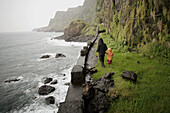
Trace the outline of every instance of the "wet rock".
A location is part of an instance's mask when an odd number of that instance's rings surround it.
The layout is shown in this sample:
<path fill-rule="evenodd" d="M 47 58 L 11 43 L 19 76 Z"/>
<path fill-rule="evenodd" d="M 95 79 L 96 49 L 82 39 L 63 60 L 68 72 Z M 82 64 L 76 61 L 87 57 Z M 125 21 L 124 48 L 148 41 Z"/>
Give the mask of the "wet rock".
<path fill-rule="evenodd" d="M 66 56 L 60 53 L 59 53 L 57 54 L 56 54 L 55 58 L 63 57 L 67 57 Z"/>
<path fill-rule="evenodd" d="M 104 113 L 104 112 L 108 107 L 110 103 L 110 101 L 109 97 L 106 95 L 111 87 L 112 89 L 114 85 L 114 81 L 110 79 L 114 73 L 108 73 L 106 74 L 95 82 L 93 83 L 87 83 L 83 85 L 83 97 L 85 105 L 84 105 L 85 107 L 84 112 L 87 113 Z"/>
<path fill-rule="evenodd" d="M 55 98 L 52 96 L 45 98 L 47 105 L 52 104 L 56 103 L 55 102 Z"/>
<path fill-rule="evenodd" d="M 46 80 L 44 80 L 44 84 L 50 83 L 53 79 L 51 78 L 46 78 Z"/>
<path fill-rule="evenodd" d="M 81 55 L 81 56 L 85 56 L 87 52 L 87 50 L 85 49 L 83 49 L 80 51 Z"/>
<path fill-rule="evenodd" d="M 63 85 L 68 85 L 69 87 L 70 83 L 71 82 L 68 82 Z"/>
<path fill-rule="evenodd" d="M 58 82 L 58 80 L 55 80 L 50 83 L 51 84 L 57 84 Z"/>
<path fill-rule="evenodd" d="M 43 59 L 48 58 L 52 55 L 44 55 L 40 58 Z"/>
<path fill-rule="evenodd" d="M 16 79 L 6 80 L 5 83 L 16 82 L 20 80 L 21 79 L 14 78 Z"/>
<path fill-rule="evenodd" d="M 52 92 L 55 91 L 55 87 L 50 86 L 46 85 L 41 86 L 38 90 L 38 94 L 41 95 L 47 95 Z"/>
<path fill-rule="evenodd" d="M 135 82 L 137 81 L 137 74 L 132 71 L 125 71 L 121 74 L 122 78 L 123 78 L 131 80 Z"/>

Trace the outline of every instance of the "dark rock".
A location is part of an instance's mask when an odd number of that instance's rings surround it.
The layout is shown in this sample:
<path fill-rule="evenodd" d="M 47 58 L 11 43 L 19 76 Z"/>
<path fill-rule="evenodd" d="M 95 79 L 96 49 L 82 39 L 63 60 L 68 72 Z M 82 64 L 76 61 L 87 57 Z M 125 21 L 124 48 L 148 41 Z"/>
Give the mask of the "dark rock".
<path fill-rule="evenodd" d="M 99 71 L 96 69 L 94 68 L 96 67 L 91 67 L 93 68 L 88 68 L 86 69 L 88 73 L 89 72 L 91 74 L 93 74 Z"/>
<path fill-rule="evenodd" d="M 88 50 L 88 46 L 84 46 L 83 49 Z"/>
<path fill-rule="evenodd" d="M 63 85 L 68 85 L 69 87 L 70 83 L 68 82 Z"/>
<path fill-rule="evenodd" d="M 71 80 L 72 84 L 83 84 L 85 80 L 85 78 L 83 74 L 83 67 L 81 65 L 77 65 L 73 67 L 71 74 Z"/>
<path fill-rule="evenodd" d="M 92 99 L 94 97 L 95 91 L 92 84 L 90 83 L 86 83 L 88 84 L 83 84 L 83 98 L 88 99 Z"/>
<path fill-rule="evenodd" d="M 55 102 L 55 98 L 52 96 L 45 98 L 47 105 L 52 104 L 56 103 Z"/>
<path fill-rule="evenodd" d="M 52 84 L 57 84 L 58 82 L 58 80 L 55 80 L 50 83 Z"/>
<path fill-rule="evenodd" d="M 47 95 L 52 92 L 55 91 L 55 87 L 45 85 L 41 86 L 38 90 L 38 94 L 41 95 Z"/>
<path fill-rule="evenodd" d="M 48 58 L 52 55 L 44 55 L 40 58 L 43 59 Z"/>
<path fill-rule="evenodd" d="M 6 80 L 5 83 L 16 82 L 20 80 L 21 79 L 14 78 L 16 79 Z"/>
<path fill-rule="evenodd" d="M 121 74 L 122 78 L 124 78 L 129 79 L 135 82 L 137 81 L 137 74 L 132 71 L 125 71 Z"/>
<path fill-rule="evenodd" d="M 50 83 L 53 79 L 51 78 L 46 78 L 46 80 L 44 80 L 44 84 Z"/>
<path fill-rule="evenodd" d="M 86 49 L 82 49 L 80 53 L 81 53 L 81 56 L 85 56 L 87 52 L 87 50 Z"/>
<path fill-rule="evenodd" d="M 67 57 L 66 56 L 60 53 L 59 53 L 57 54 L 56 54 L 55 58 L 63 57 Z"/>
<path fill-rule="evenodd" d="M 85 105 L 84 105 L 85 107 L 84 112 L 87 113 L 104 113 L 105 111 L 108 107 L 110 103 L 110 101 L 109 97 L 106 95 L 111 87 L 112 89 L 114 85 L 114 81 L 112 79 L 111 81 L 111 76 L 115 73 L 108 73 L 106 74 L 95 82 L 93 83 L 87 83 L 83 85 L 83 97 Z"/>
<path fill-rule="evenodd" d="M 140 61 L 137 61 L 138 64 L 140 64 Z"/>
<path fill-rule="evenodd" d="M 83 113 L 83 102 L 79 100 L 76 100 L 72 101 L 68 101 L 61 103 L 59 109 L 58 113 Z"/>

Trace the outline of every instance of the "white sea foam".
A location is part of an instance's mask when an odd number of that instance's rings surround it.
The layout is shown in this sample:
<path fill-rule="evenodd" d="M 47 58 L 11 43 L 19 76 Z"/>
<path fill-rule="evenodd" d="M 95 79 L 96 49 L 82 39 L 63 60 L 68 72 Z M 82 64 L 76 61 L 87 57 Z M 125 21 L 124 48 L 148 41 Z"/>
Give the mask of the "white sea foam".
<path fill-rule="evenodd" d="M 47 39 L 47 44 L 53 45 L 56 46 L 85 46 L 88 44 L 85 42 L 66 42 L 65 40 L 53 39 L 51 40 L 50 38 L 48 41 Z"/>

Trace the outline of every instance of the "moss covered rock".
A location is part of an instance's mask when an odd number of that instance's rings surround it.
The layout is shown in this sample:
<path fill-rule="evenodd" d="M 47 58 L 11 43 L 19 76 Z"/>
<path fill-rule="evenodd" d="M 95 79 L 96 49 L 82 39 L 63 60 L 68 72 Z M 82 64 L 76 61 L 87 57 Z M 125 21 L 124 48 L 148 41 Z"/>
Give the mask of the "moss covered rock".
<path fill-rule="evenodd" d="M 64 35 L 66 35 L 74 37 L 79 36 L 81 34 L 81 30 L 88 24 L 83 20 L 73 20 L 70 24 L 69 26 L 64 29 Z"/>

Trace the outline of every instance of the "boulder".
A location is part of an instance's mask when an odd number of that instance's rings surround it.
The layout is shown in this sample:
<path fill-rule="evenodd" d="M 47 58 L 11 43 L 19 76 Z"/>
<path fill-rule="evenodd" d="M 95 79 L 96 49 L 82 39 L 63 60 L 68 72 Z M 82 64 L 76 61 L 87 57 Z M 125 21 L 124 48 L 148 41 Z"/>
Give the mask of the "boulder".
<path fill-rule="evenodd" d="M 135 82 L 137 81 L 137 74 L 132 71 L 125 71 L 121 74 L 122 78 L 123 78 L 131 80 Z"/>
<path fill-rule="evenodd" d="M 83 20 L 73 20 L 70 24 L 69 26 L 64 29 L 64 35 L 67 35 L 73 37 L 79 36 L 81 34 L 81 30 L 85 27 L 87 23 Z"/>
<path fill-rule="evenodd" d="M 95 82 L 93 83 L 94 82 L 90 83 L 87 83 L 83 85 L 83 97 L 85 109 L 84 109 L 85 111 L 83 112 L 88 113 L 104 113 L 107 108 L 109 107 L 110 101 L 109 96 L 106 94 L 108 93 L 110 88 L 113 88 L 114 84 L 114 82 L 111 78 L 114 73 L 108 73 L 106 74 Z"/>
<path fill-rule="evenodd" d="M 44 80 L 44 84 L 50 83 L 53 79 L 51 78 L 46 78 L 46 80 Z"/>
<path fill-rule="evenodd" d="M 85 49 L 83 49 L 80 51 L 81 55 L 81 56 L 85 56 L 87 52 L 87 50 Z"/>
<path fill-rule="evenodd" d="M 5 83 L 16 82 L 20 80 L 21 79 L 14 78 L 16 79 L 6 80 Z"/>
<path fill-rule="evenodd" d="M 55 58 L 63 57 L 67 57 L 66 56 L 60 53 L 59 53 L 57 54 L 56 54 Z"/>
<path fill-rule="evenodd" d="M 43 59 L 48 58 L 52 55 L 44 55 L 40 58 Z"/>
<path fill-rule="evenodd" d="M 55 91 L 55 87 L 50 86 L 46 85 L 41 86 L 38 90 L 38 94 L 41 95 L 47 95 L 52 92 Z"/>
<path fill-rule="evenodd" d="M 83 67 L 81 65 L 77 65 L 75 66 L 74 66 L 71 72 L 71 80 L 72 84 L 83 84 L 85 80 L 85 78 L 83 74 Z"/>
<path fill-rule="evenodd" d="M 65 85 L 69 86 L 70 84 L 70 82 L 68 82 L 63 85 Z"/>
<path fill-rule="evenodd" d="M 52 104 L 56 103 L 55 102 L 55 98 L 52 96 L 45 98 L 47 105 Z"/>
<path fill-rule="evenodd" d="M 55 80 L 50 83 L 52 84 L 57 84 L 58 82 L 58 80 Z"/>

